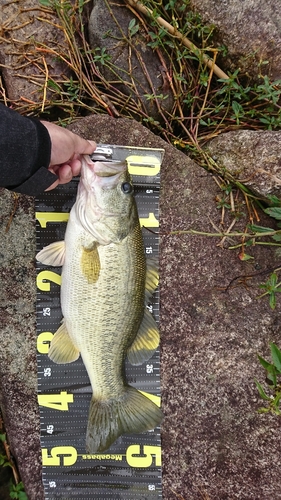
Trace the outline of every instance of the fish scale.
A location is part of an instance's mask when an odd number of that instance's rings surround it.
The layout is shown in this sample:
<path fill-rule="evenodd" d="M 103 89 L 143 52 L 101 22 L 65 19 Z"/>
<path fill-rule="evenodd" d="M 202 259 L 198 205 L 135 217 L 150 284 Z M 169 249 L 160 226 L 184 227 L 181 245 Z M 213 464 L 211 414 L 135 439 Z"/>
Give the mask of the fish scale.
<path fill-rule="evenodd" d="M 128 278 L 128 274 L 130 267 L 137 267 L 139 272 L 140 265 L 144 268 L 144 258 L 140 258 L 136 264 L 130 256 L 130 241 L 125 240 L 122 245 L 124 247 L 122 255 L 122 259 L 120 259 L 120 249 L 113 245 L 98 248 L 101 264 L 101 270 L 99 280 L 99 286 L 94 288 L 86 282 L 82 273 L 80 275 L 81 280 L 75 282 L 74 290 L 67 290 L 63 299 L 67 305 L 66 313 L 70 314 L 74 309 L 78 314 L 77 320 L 79 321 L 79 310 L 75 307 L 77 302 L 77 295 L 81 296 L 81 304 L 87 317 L 86 329 L 89 330 L 89 323 L 94 323 L 96 330 L 102 330 L 103 334 L 107 333 L 109 328 L 116 330 L 120 327 L 117 322 L 119 317 L 123 330 L 125 329 L 124 318 L 128 317 L 128 321 L 132 322 L 130 315 L 130 307 L 127 296 L 131 298 L 133 291 Z M 72 260 L 71 265 L 63 270 L 63 277 L 67 272 L 71 277 L 75 269 L 76 275 L 81 258 L 81 253 L 76 256 L 76 262 Z M 107 309 L 114 308 L 114 314 L 104 316 L 105 305 Z M 126 278 L 123 282 L 119 279 L 124 273 Z M 138 272 L 135 277 L 131 275 L 131 279 L 135 280 L 140 273 Z M 81 284 L 79 289 L 76 282 Z M 93 331 L 90 330 L 90 336 Z M 106 268 L 106 272 L 102 271 Z M 116 276 L 114 280 L 114 273 Z"/>

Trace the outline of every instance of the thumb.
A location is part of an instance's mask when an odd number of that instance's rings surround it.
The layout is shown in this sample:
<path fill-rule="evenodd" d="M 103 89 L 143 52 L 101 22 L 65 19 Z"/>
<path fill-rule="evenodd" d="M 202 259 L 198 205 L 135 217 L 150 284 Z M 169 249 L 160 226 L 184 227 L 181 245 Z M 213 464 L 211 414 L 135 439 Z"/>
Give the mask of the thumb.
<path fill-rule="evenodd" d="M 76 148 L 76 153 L 81 155 L 84 154 L 92 154 L 95 150 L 97 146 L 95 142 L 93 141 L 87 140 L 80 137 L 78 137 L 79 140 L 77 141 Z"/>

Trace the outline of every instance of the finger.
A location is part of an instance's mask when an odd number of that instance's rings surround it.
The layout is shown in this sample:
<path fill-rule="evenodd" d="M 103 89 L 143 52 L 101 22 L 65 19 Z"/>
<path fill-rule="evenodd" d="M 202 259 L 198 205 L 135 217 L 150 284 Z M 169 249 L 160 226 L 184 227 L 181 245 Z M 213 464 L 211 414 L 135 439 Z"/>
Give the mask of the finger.
<path fill-rule="evenodd" d="M 59 169 L 56 172 L 59 178 L 59 184 L 64 184 L 70 182 L 70 179 L 71 181 L 73 175 L 71 166 L 67 163 L 67 164 L 60 165 Z"/>
<path fill-rule="evenodd" d="M 80 154 L 92 154 L 95 150 L 97 145 L 96 144 L 94 141 L 90 141 L 80 138 L 82 137 L 77 136 L 75 137 L 78 137 L 78 141 L 76 144 L 76 151 Z"/>
<path fill-rule="evenodd" d="M 72 170 L 69 164 L 65 164 L 63 165 L 57 165 L 53 166 L 48 169 L 50 171 L 58 176 L 58 178 L 52 185 L 48 187 L 45 191 L 47 191 L 51 190 L 55 188 L 60 184 L 64 184 L 70 182 L 72 178 Z"/>
<path fill-rule="evenodd" d="M 81 160 L 78 158 L 73 158 L 69 163 L 70 166 L 72 171 L 72 175 L 74 176 L 78 176 L 80 174 L 81 168 Z"/>
<path fill-rule="evenodd" d="M 48 187 L 45 191 L 47 191 L 51 190 L 55 188 L 59 185 L 59 180 L 55 181 L 52 185 Z"/>
<path fill-rule="evenodd" d="M 48 170 L 53 173 L 57 175 L 59 179 L 58 180 L 58 184 L 63 184 L 69 182 L 72 178 L 72 171 L 71 167 L 67 162 L 66 164 L 60 165 L 55 165 L 49 168 Z"/>

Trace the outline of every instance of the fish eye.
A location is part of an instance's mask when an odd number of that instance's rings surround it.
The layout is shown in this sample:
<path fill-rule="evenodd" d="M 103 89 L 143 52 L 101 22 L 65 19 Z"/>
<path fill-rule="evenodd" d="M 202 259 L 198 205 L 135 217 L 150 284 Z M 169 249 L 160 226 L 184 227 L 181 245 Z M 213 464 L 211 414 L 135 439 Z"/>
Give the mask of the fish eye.
<path fill-rule="evenodd" d="M 123 182 L 121 186 L 121 190 L 122 190 L 124 194 L 129 194 L 133 192 L 133 188 L 132 184 L 131 184 L 128 182 Z"/>

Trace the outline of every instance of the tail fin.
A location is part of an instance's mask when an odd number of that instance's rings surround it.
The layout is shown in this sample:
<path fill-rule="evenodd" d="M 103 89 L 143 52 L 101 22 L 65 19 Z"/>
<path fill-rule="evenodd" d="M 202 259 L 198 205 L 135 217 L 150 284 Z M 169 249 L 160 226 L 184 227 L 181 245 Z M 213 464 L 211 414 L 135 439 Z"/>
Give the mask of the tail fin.
<path fill-rule="evenodd" d="M 124 434 L 139 433 L 153 429 L 161 422 L 163 415 L 160 409 L 157 405 L 134 388 L 129 385 L 119 399 L 115 399 L 103 401 L 91 400 L 86 440 L 87 453 L 93 453 L 102 452 L 108 449 L 120 435 Z"/>

